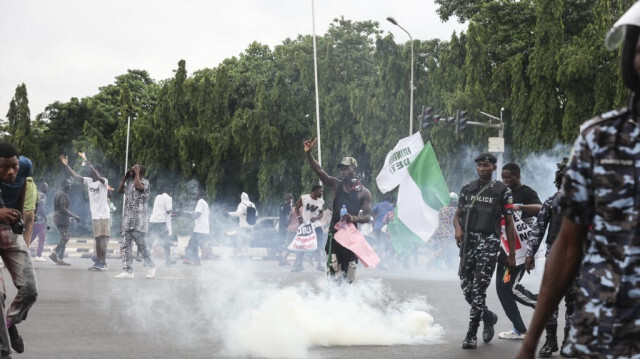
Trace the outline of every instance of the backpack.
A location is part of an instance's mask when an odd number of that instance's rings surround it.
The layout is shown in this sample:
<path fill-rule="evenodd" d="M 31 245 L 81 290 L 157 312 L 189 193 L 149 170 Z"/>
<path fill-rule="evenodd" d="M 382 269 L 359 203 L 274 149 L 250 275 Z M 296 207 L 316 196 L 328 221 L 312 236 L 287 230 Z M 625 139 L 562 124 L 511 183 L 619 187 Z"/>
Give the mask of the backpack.
<path fill-rule="evenodd" d="M 246 215 L 246 219 L 247 223 L 254 226 L 257 220 L 257 211 L 254 205 L 250 206 L 247 206 Z"/>

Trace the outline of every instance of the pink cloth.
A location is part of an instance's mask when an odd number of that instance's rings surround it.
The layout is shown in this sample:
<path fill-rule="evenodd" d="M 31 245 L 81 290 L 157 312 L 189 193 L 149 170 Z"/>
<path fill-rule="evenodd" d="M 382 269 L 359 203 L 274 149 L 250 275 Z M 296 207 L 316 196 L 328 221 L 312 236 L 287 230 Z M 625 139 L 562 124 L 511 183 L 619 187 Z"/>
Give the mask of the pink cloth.
<path fill-rule="evenodd" d="M 351 223 L 349 223 L 344 226 L 344 222 L 338 222 L 335 227 L 338 231 L 334 234 L 333 238 L 340 244 L 354 253 L 363 264 L 365 268 L 371 267 L 373 269 L 379 264 L 380 258 L 365 239 L 363 234 Z"/>

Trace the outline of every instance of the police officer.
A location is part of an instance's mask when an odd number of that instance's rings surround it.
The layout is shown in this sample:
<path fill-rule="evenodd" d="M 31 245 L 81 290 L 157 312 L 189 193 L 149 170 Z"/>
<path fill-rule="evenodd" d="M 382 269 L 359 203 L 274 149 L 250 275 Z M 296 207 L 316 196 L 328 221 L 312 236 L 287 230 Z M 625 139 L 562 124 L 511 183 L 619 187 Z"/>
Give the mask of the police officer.
<path fill-rule="evenodd" d="M 555 194 L 546 199 L 537 217 L 537 221 L 532 228 L 531 235 L 527 244 L 527 251 L 525 263 L 525 268 L 527 272 L 535 268 L 535 256 L 541 243 L 542 238 L 547 234 L 546 241 L 547 248 L 546 253 L 547 257 L 551 247 L 555 241 L 558 235 L 562 221 L 562 214 L 557 211 L 554 205 L 560 196 L 560 188 L 567 166 L 568 158 L 564 158 L 562 162 L 557 164 L 558 168 L 555 174 L 555 178 L 554 183 L 558 189 Z M 557 323 L 558 309 L 556 308 L 546 325 L 546 340 L 538 354 L 539 357 L 550 357 L 554 352 L 558 351 L 557 332 Z M 569 328 L 568 323 L 570 317 L 574 310 L 574 304 L 576 292 L 573 286 L 570 286 L 564 296 L 566 306 L 564 336 L 563 344 L 566 342 Z"/>
<path fill-rule="evenodd" d="M 479 178 L 463 186 L 460 193 L 458 206 L 454 220 L 456 242 L 461 249 L 461 257 L 459 273 L 461 280 L 461 285 L 465 299 L 471 306 L 469 328 L 462 345 L 463 349 L 474 349 L 478 346 L 476 336 L 480 321 L 483 320 L 483 341 L 487 343 L 492 340 L 494 333 L 494 326 L 497 322 L 498 316 L 488 309 L 485 302 L 487 289 L 496 266 L 498 252 L 500 247 L 501 217 L 505 216 L 505 222 L 510 251 L 510 255 L 506 259 L 507 266 L 512 269 L 515 267 L 515 250 L 514 225 L 512 216 L 513 202 L 511 190 L 502 182 L 492 180 L 492 175 L 496 168 L 497 158 L 489 153 L 484 153 L 475 158 L 477 174 Z"/>
<path fill-rule="evenodd" d="M 562 353 L 574 352 L 578 357 L 601 358 L 640 358 L 640 325 L 640 302 L 637 297 L 640 290 L 640 242 L 638 238 L 640 211 L 640 202 L 637 164 L 640 160 L 640 142 L 638 98 L 640 91 L 640 27 L 640 3 L 636 2 L 614 25 L 608 36 L 608 40 L 624 40 L 621 67 L 624 84 L 634 92 L 630 108 L 606 113 L 583 124 L 574 145 L 568 168 L 563 180 L 559 204 L 563 219 L 560 231 L 546 263 L 537 306 L 527 335 L 517 358 L 533 358 L 541 332 L 565 292 L 578 273 L 575 312 L 570 319 L 569 337 Z M 593 225 L 594 238 L 589 241 L 585 240 L 589 225 Z M 583 257 L 583 245 L 588 249 Z"/>

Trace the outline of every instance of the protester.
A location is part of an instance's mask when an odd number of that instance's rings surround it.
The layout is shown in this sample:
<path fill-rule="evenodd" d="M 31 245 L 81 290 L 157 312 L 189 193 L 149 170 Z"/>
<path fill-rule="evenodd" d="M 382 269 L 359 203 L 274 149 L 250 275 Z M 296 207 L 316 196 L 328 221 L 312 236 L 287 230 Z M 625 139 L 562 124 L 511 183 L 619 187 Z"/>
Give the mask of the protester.
<path fill-rule="evenodd" d="M 87 189 L 92 220 L 92 226 L 95 242 L 95 247 L 96 259 L 93 266 L 88 269 L 96 271 L 107 270 L 106 253 L 110 235 L 110 211 L 108 199 L 108 180 L 101 175 L 102 167 L 99 165 L 94 166 L 83 156 L 84 162 L 90 170 L 90 177 L 84 177 L 77 174 L 69 165 L 67 156 L 60 155 L 60 160 L 69 175 L 85 185 Z"/>
<path fill-rule="evenodd" d="M 563 216 L 562 224 L 546 263 L 537 305 L 528 332 L 517 358 L 533 358 L 542 331 L 564 295 L 578 274 L 575 304 L 575 311 L 570 319 L 569 337 L 562 353 L 571 353 L 582 358 L 640 358 L 640 324 L 640 302 L 637 297 L 640 292 L 640 243 L 637 238 L 639 213 L 637 164 L 640 152 L 638 97 L 640 91 L 640 3 L 636 2 L 614 25 L 607 40 L 614 42 L 617 38 L 623 42 L 621 65 L 622 81 L 634 93 L 629 108 L 605 113 L 583 124 L 573 147 L 569 165 L 563 179 L 559 201 L 559 210 Z M 589 226 L 593 227 L 594 235 L 592 240 L 586 241 Z"/>
<path fill-rule="evenodd" d="M 34 270 L 26 243 L 18 238 L 18 234 L 22 234 L 23 226 L 21 215 L 24 209 L 24 197 L 20 194 L 25 190 L 26 178 L 32 174 L 32 163 L 30 159 L 19 155 L 15 145 L 6 142 L 0 144 L 0 191 L 2 202 L 0 206 L 0 256 L 12 277 L 14 284 L 18 291 L 8 311 L 5 305 L 6 291 L 4 284 L 0 286 L 0 305 L 2 309 L 2 315 L 6 314 L 6 320 L 0 321 L 0 355 L 8 357 L 12 349 L 19 353 L 24 352 L 24 342 L 17 329 L 17 325 L 26 318 L 30 308 L 35 303 L 38 293 Z"/>
<path fill-rule="evenodd" d="M 382 247 L 381 234 L 381 230 L 384 225 L 383 220 L 387 213 L 394 210 L 393 198 L 392 194 L 388 192 L 383 197 L 383 201 L 375 205 L 372 209 L 371 213 L 374 219 L 373 230 L 375 239 L 378 247 Z"/>
<path fill-rule="evenodd" d="M 462 345 L 462 349 L 475 349 L 477 345 L 476 335 L 481 319 L 484 323 L 483 332 L 483 340 L 486 344 L 491 341 L 494 335 L 494 326 L 497 322 L 498 318 L 496 314 L 490 311 L 486 305 L 486 290 L 490 283 L 496 265 L 498 252 L 500 247 L 501 219 L 504 215 L 506 230 L 510 252 L 506 260 L 507 266 L 512 270 L 515 266 L 515 250 L 514 225 L 512 216 L 513 206 L 513 200 L 511 191 L 503 182 L 491 180 L 493 173 L 496 169 L 497 158 L 489 153 L 484 153 L 475 158 L 476 170 L 479 178 L 463 186 L 460 192 L 458 206 L 454 220 L 456 242 L 461 249 L 460 253 L 461 257 L 459 273 L 462 288 L 465 299 L 471 306 L 469 328 Z"/>
<path fill-rule="evenodd" d="M 241 201 L 238 205 L 236 212 L 228 212 L 228 215 L 240 218 L 239 219 L 239 230 L 237 236 L 237 254 L 240 256 L 247 256 L 251 238 L 254 224 L 255 225 L 258 212 L 254 203 L 250 201 L 247 193 L 242 192 L 241 197 Z"/>
<path fill-rule="evenodd" d="M 60 189 L 56 193 L 54 199 L 54 223 L 58 229 L 60 234 L 60 239 L 58 244 L 49 256 L 52 261 L 58 265 L 65 266 L 69 266 L 70 263 L 63 261 L 64 257 L 66 246 L 70 238 L 70 228 L 71 220 L 80 221 L 80 217 L 69 210 L 70 200 L 68 193 L 72 186 L 71 180 L 67 179 L 63 179 L 60 185 Z"/>
<path fill-rule="evenodd" d="M 293 195 L 289 193 L 285 193 L 283 197 L 283 201 L 279 207 L 279 217 L 278 228 L 280 236 L 280 241 L 276 245 L 277 251 L 279 258 L 280 265 L 288 265 L 288 262 L 284 261 L 287 264 L 283 264 L 282 255 L 286 248 L 288 244 L 288 233 L 287 229 L 289 224 L 291 210 L 293 207 Z"/>
<path fill-rule="evenodd" d="M 45 182 L 41 182 L 38 186 L 38 200 L 36 206 L 34 227 L 30 241 L 32 244 L 35 238 L 38 237 L 38 244 L 34 261 L 41 262 L 47 261 L 42 256 L 46 239 L 46 232 L 49 228 L 47 221 L 46 202 L 46 196 L 48 192 L 48 184 Z"/>
<path fill-rule="evenodd" d="M 198 252 L 201 244 L 208 239 L 210 231 L 209 216 L 209 206 L 204 197 L 204 190 L 197 190 L 194 197 L 198 200 L 193 214 L 193 218 L 195 221 L 194 228 L 186 249 L 186 258 L 183 263 L 191 265 L 200 265 L 200 260 Z"/>
<path fill-rule="evenodd" d="M 286 228 L 286 239 L 282 250 L 280 254 L 279 266 L 289 266 L 288 259 L 289 255 L 293 252 L 288 249 L 289 245 L 294 238 L 297 232 L 297 230 L 300 224 L 300 217 L 297 213 L 294 205 L 290 210 L 288 218 L 288 224 Z"/>
<path fill-rule="evenodd" d="M 148 228 L 147 215 L 148 199 L 150 190 L 149 181 L 144 177 L 145 169 L 142 165 L 136 164 L 127 171 L 118 188 L 118 193 L 125 194 L 125 206 L 121 230 L 124 241 L 121 247 L 123 271 L 114 278 L 123 279 L 134 279 L 132 264 L 133 259 L 132 252 L 132 242 L 135 242 L 142 254 L 146 266 L 150 267 L 146 276 L 148 278 L 154 278 L 156 271 L 156 266 L 152 259 L 144 238 Z"/>
<path fill-rule="evenodd" d="M 333 200 L 333 210 L 326 247 L 326 251 L 328 259 L 328 273 L 331 278 L 351 283 L 355 280 L 358 260 L 355 254 L 350 250 L 344 247 L 333 238 L 333 234 L 337 231 L 334 227 L 341 220 L 354 224 L 370 222 L 371 216 L 371 194 L 356 177 L 357 161 L 352 157 L 345 157 L 338 165 L 341 176 L 340 180 L 327 174 L 313 156 L 311 150 L 315 145 L 317 139 L 304 141 L 303 146 L 307 161 L 314 172 L 327 187 L 331 189 Z M 340 217 L 342 206 L 346 207 L 347 213 Z M 359 214 L 362 209 L 362 214 Z"/>
<path fill-rule="evenodd" d="M 322 198 L 323 194 L 323 189 L 321 185 L 316 184 L 312 186 L 311 193 L 303 195 L 298 201 L 295 208 L 296 214 L 299 218 L 299 224 L 311 223 L 314 229 L 318 241 L 323 237 L 322 226 L 319 221 L 323 216 L 323 211 L 324 199 Z M 291 272 L 298 272 L 303 270 L 303 261 L 305 253 L 299 251 L 296 255 L 295 265 Z M 321 264 L 321 259 L 318 259 L 317 269 L 323 271 L 325 267 Z M 318 246 L 317 250 L 323 251 L 323 249 Z"/>
<path fill-rule="evenodd" d="M 524 263 L 517 266 L 512 270 L 507 269 L 505 263 L 507 257 L 505 252 L 501 250 L 498 259 L 496 273 L 496 289 L 500 302 L 505 313 L 513 325 L 513 329 L 508 331 L 499 333 L 498 336 L 501 339 L 522 339 L 525 337 L 526 327 L 521 317 L 517 303 L 520 303 L 531 308 L 535 308 L 537 299 L 537 295 L 532 293 L 520 283 L 525 272 L 525 267 Z M 503 182 L 511 189 L 514 205 L 513 210 L 522 212 L 521 216 L 522 220 L 530 226 L 532 226 L 541 207 L 541 202 L 536 192 L 528 186 L 521 183 L 521 172 L 520 167 L 516 164 L 511 162 L 503 166 L 502 171 L 502 176 Z"/>
<path fill-rule="evenodd" d="M 550 250 L 558 235 L 562 221 L 562 214 L 558 212 L 554 206 L 561 193 L 560 188 L 562 183 L 562 179 L 566 171 L 568 158 L 564 158 L 563 162 L 559 163 L 554 182 L 558 190 L 555 194 L 546 199 L 537 217 L 537 221 L 533 228 L 527 244 L 527 251 L 525 265 L 525 269 L 528 271 L 535 268 L 535 257 L 546 231 L 546 242 L 547 248 L 545 256 L 548 256 Z M 554 352 L 558 351 L 557 328 L 558 309 L 556 308 L 546 325 L 546 340 L 538 354 L 539 357 L 550 357 Z M 563 347 L 568 338 L 569 320 L 574 311 L 574 305 L 576 292 L 574 287 L 570 286 L 564 296 L 566 308 Z"/>
<path fill-rule="evenodd" d="M 438 225 L 428 244 L 431 248 L 431 261 L 435 262 L 433 267 L 437 269 L 446 269 L 455 252 L 455 228 L 453 223 L 458 203 L 458 196 L 455 192 L 451 192 L 449 197 L 450 197 L 449 205 L 441 208 L 438 214 Z"/>
<path fill-rule="evenodd" d="M 26 181 L 26 185 L 24 201 L 24 209 L 23 213 L 24 231 L 23 238 L 28 248 L 30 247 L 31 239 L 35 217 L 35 212 L 38 199 L 38 194 L 37 187 L 35 183 L 31 177 L 27 177 Z"/>
<path fill-rule="evenodd" d="M 173 209 L 172 198 L 168 192 L 165 191 L 155 197 L 151 215 L 149 222 L 149 231 L 147 239 L 147 246 L 150 251 L 153 251 L 153 247 L 156 242 L 160 243 L 164 249 L 166 266 L 170 266 L 176 263 L 170 258 L 172 228 L 171 215 Z"/>

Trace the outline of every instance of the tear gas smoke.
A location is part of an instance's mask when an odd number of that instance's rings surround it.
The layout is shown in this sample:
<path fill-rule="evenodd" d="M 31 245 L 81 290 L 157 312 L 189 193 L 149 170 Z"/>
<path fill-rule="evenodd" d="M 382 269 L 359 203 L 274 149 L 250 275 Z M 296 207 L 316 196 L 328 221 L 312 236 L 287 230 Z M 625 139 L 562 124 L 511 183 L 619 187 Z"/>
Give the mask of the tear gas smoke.
<path fill-rule="evenodd" d="M 116 330 L 141 330 L 162 340 L 176 340 L 178 345 L 187 346 L 191 343 L 220 340 L 223 348 L 221 355 L 238 356 L 300 358 L 306 356 L 309 348 L 316 346 L 370 345 L 425 344 L 438 343 L 443 334 L 442 328 L 427 311 L 429 307 L 424 296 L 400 301 L 380 280 L 368 279 L 359 280 L 355 285 L 334 287 L 323 278 L 313 284 L 286 285 L 279 283 L 270 283 L 251 274 L 252 264 L 227 261 L 219 261 L 203 267 L 197 278 L 182 280 L 177 286 L 175 280 L 167 280 L 159 273 L 158 280 L 146 281 L 144 291 L 133 281 L 126 283 L 112 282 L 110 286 L 120 288 L 119 294 L 108 300 L 107 305 L 119 315 L 112 323 Z M 169 338 L 166 333 L 181 333 Z"/>

